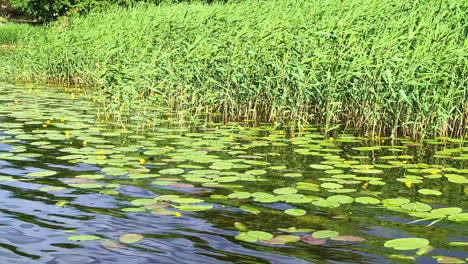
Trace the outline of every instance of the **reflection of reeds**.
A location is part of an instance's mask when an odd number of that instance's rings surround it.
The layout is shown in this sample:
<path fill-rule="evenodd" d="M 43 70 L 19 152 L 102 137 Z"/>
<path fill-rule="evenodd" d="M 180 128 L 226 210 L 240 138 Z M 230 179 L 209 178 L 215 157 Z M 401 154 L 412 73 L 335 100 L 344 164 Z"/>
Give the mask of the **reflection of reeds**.
<path fill-rule="evenodd" d="M 123 101 L 126 108 L 136 105 L 142 110 L 141 102 L 164 105 L 184 113 L 220 113 L 216 117 L 226 121 L 252 119 L 269 122 L 275 121 L 296 126 L 310 122 L 324 123 L 331 128 L 336 123 L 348 127 L 358 127 L 369 133 L 400 135 L 464 135 L 467 115 L 467 48 L 465 40 L 468 32 L 465 21 L 467 6 L 460 1 L 450 0 L 423 2 L 415 4 L 400 0 L 382 1 L 373 0 L 331 1 L 248 1 L 223 5 L 179 4 L 160 6 L 140 6 L 129 9 L 112 9 L 102 13 L 93 13 L 85 17 L 71 18 L 66 28 L 54 26 L 35 29 L 41 33 L 21 35 L 21 43 L 35 48 L 18 50 L 3 57 L 0 64 L 4 77 L 13 75 L 28 79 L 46 79 L 66 83 L 71 82 L 101 86 L 108 99 L 108 110 L 119 110 Z M 0 27 L 0 36 L 4 35 L 4 27 Z"/>

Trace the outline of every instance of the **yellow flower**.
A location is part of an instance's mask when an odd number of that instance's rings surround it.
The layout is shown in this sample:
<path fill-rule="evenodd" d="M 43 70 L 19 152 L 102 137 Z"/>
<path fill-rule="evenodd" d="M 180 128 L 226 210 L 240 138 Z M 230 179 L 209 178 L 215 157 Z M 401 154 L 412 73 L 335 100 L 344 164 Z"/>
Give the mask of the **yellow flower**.
<path fill-rule="evenodd" d="M 176 212 L 173 214 L 177 217 L 181 217 L 183 215 L 181 213 L 177 212 Z"/>
<path fill-rule="evenodd" d="M 95 154 L 99 155 L 103 155 L 103 152 L 101 151 L 97 151 L 97 153 Z"/>
<path fill-rule="evenodd" d="M 144 158 L 140 158 L 139 161 L 140 164 L 142 164 L 146 163 L 146 160 Z"/>
<path fill-rule="evenodd" d="M 329 141 L 334 141 L 334 139 L 335 138 L 331 137 L 330 136 Z"/>
<path fill-rule="evenodd" d="M 405 182 L 405 186 L 409 188 L 413 187 L 412 186 L 412 182 Z"/>
<path fill-rule="evenodd" d="M 20 103 L 18 102 L 20 101 L 16 100 L 13 102 L 17 105 Z"/>
<path fill-rule="evenodd" d="M 70 136 L 70 131 L 65 131 L 64 134 L 65 132 L 65 136 Z"/>
<path fill-rule="evenodd" d="M 369 183 L 367 182 L 365 182 L 362 187 L 365 189 L 369 186 Z"/>
<path fill-rule="evenodd" d="M 146 123 L 150 123 L 151 122 L 148 118 L 146 121 Z"/>
<path fill-rule="evenodd" d="M 47 124 L 43 124 L 42 127 L 46 128 L 48 125 Z"/>
<path fill-rule="evenodd" d="M 61 117 L 60 122 L 64 122 L 65 120 L 66 119 L 62 118 Z"/>
<path fill-rule="evenodd" d="M 88 145 L 87 141 L 83 141 L 82 145 L 83 143 L 83 146 L 87 146 Z"/>

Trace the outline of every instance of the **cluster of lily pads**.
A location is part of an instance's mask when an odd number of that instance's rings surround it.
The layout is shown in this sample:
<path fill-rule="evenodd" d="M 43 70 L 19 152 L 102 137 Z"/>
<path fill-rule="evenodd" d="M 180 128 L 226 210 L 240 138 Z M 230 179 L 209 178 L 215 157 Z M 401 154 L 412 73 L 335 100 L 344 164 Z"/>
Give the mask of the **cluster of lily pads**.
<path fill-rule="evenodd" d="M 148 213 L 161 216 L 179 216 L 188 211 L 197 212 L 230 208 L 239 212 L 267 217 L 275 214 L 292 218 L 296 221 L 324 213 L 350 214 L 369 209 L 382 213 L 384 209 L 408 218 L 407 223 L 423 222 L 430 226 L 446 220 L 448 224 L 468 221 L 468 215 L 462 207 L 462 203 L 452 204 L 447 200 L 449 187 L 465 196 L 468 170 L 463 165 L 468 156 L 468 148 L 462 139 L 440 138 L 415 142 L 408 138 L 361 137 L 348 134 L 338 134 L 333 137 L 325 136 L 318 127 L 310 126 L 289 138 L 285 132 L 266 125 L 254 128 L 235 124 L 220 124 L 188 123 L 166 118 L 138 119 L 146 122 L 126 124 L 126 130 L 112 129 L 108 123 L 96 121 L 94 114 L 84 113 L 93 103 L 75 99 L 66 105 L 63 94 L 48 90 L 38 93 L 24 88 L 16 93 L 1 93 L 0 117 L 8 118 L 0 123 L 0 144 L 7 144 L 12 147 L 6 152 L 0 152 L 0 160 L 12 162 L 38 162 L 42 159 L 54 159 L 65 164 L 89 164 L 100 168 L 93 172 L 68 174 L 43 165 L 19 177 L 0 174 L 0 180 L 16 180 L 37 182 L 45 185 L 38 189 L 44 192 L 59 192 L 71 190 L 96 191 L 103 195 L 120 196 L 119 189 L 123 184 L 143 186 L 159 194 L 152 198 L 130 198 L 122 196 L 126 201 L 119 210 L 126 213 Z M 313 245 L 322 245 L 329 241 L 364 242 L 373 238 L 339 234 L 342 232 L 325 229 L 306 234 L 310 228 L 277 229 L 278 235 L 259 230 L 248 230 L 244 224 L 237 223 L 236 227 L 241 232 L 234 238 L 245 242 L 278 245 L 297 242 Z M 429 240 L 422 238 L 404 238 L 382 242 L 383 246 L 399 250 L 418 250 L 420 255 L 428 253 Z M 418 154 L 421 147 L 432 146 L 439 150 L 430 150 L 434 164 L 423 163 Z M 71 236 L 70 241 L 101 239 L 97 236 Z M 71 205 L 72 201 L 63 200 L 55 203 L 59 206 Z M 446 261 L 448 257 L 438 256 L 438 262 Z M 140 133 L 134 132 L 143 126 L 147 129 Z"/>

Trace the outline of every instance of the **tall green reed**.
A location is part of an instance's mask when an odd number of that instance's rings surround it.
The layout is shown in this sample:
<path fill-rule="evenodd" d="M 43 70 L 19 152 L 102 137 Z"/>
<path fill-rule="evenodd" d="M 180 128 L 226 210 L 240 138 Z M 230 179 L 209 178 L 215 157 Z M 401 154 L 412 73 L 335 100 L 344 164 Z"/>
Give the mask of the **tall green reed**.
<path fill-rule="evenodd" d="M 207 114 L 219 113 L 223 121 L 254 119 L 260 122 L 280 122 L 283 126 L 300 127 L 307 123 L 325 124 L 329 129 L 336 126 L 361 128 L 367 134 L 420 137 L 438 135 L 465 136 L 468 116 L 467 87 L 467 57 L 468 51 L 466 15 L 468 4 L 454 0 L 410 2 L 402 0 L 381 1 L 373 0 L 358 0 L 344 1 L 329 0 L 295 1 L 278 0 L 274 1 L 247 1 L 222 4 L 183 3 L 158 6 L 141 5 L 128 9 L 113 8 L 103 13 L 92 13 L 84 17 L 71 18 L 67 26 L 49 26 L 45 33 L 37 34 L 23 42 L 31 48 L 11 52 L 0 61 L 1 76 L 14 76 L 29 80 L 47 80 L 56 82 L 84 84 L 99 87 L 106 98 L 106 110 L 117 111 L 123 106 L 138 109 L 143 102 L 166 106 L 180 113 Z"/>

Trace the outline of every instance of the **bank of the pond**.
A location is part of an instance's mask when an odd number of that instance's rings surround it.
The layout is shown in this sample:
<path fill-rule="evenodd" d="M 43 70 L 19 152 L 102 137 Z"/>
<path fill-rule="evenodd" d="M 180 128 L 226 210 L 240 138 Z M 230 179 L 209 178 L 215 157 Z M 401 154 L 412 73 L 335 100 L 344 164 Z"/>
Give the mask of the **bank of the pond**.
<path fill-rule="evenodd" d="M 225 121 L 253 119 L 260 121 L 299 125 L 308 122 L 317 122 L 332 126 L 339 123 L 343 127 L 357 127 L 369 133 L 399 136 L 404 135 L 448 135 L 462 137 L 466 135 L 467 103 L 467 31 L 465 15 L 468 9 L 467 3 L 453 0 L 429 1 L 414 4 L 403 0 L 379 1 L 375 0 L 329 1 L 245 1 L 238 3 L 205 5 L 201 4 L 177 4 L 158 6 L 140 6 L 129 9 L 115 9 L 74 18 L 43 28 L 36 28 L 24 34 L 15 35 L 14 26 L 0 26 L 0 37 L 9 31 L 15 49 L 0 50 L 0 77 L 84 84 L 101 87 L 107 111 L 118 111 L 131 106 L 143 111 L 142 103 L 170 107 L 182 113 L 198 114 L 217 113 Z"/>

